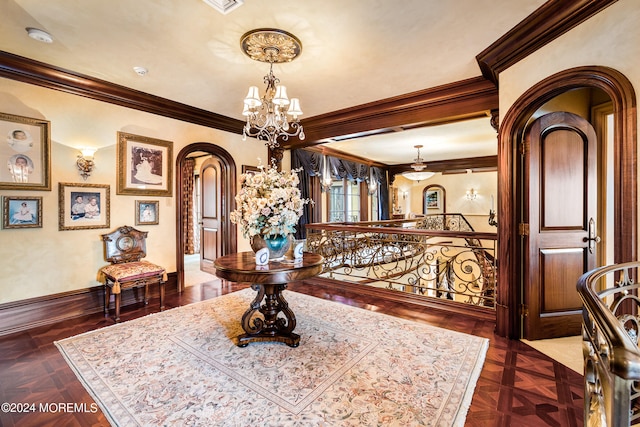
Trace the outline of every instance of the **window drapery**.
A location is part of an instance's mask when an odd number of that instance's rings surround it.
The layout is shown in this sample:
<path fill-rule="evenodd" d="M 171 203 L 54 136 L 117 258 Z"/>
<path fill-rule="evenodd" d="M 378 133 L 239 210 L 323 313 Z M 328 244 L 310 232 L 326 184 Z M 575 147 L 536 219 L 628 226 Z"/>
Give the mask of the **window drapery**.
<path fill-rule="evenodd" d="M 182 230 L 184 238 L 184 254 L 195 254 L 194 233 L 194 196 L 194 176 L 195 160 L 191 158 L 188 158 L 184 160 L 182 167 L 183 171 L 182 175 L 183 177 L 182 185 L 184 198 L 180 202 L 182 206 L 183 219 Z"/>
<path fill-rule="evenodd" d="M 378 201 L 378 216 L 381 220 L 390 219 L 389 212 L 389 192 L 387 182 L 386 170 L 376 167 L 370 167 L 365 164 L 329 156 L 325 156 L 320 153 L 300 149 L 292 151 L 292 168 L 302 168 L 304 173 L 299 173 L 301 197 L 310 199 L 311 189 L 309 177 L 314 176 L 323 178 L 323 171 L 327 170 L 333 179 L 348 180 L 358 182 L 373 180 L 377 182 L 379 194 Z M 295 238 L 303 238 L 307 235 L 303 226 L 311 221 L 311 206 L 306 204 Z"/>

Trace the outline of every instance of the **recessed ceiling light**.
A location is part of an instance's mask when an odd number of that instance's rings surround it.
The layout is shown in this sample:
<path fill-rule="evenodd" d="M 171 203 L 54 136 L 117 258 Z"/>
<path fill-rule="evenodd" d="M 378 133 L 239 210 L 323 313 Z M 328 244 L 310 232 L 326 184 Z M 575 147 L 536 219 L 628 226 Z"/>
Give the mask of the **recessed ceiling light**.
<path fill-rule="evenodd" d="M 27 26 L 26 30 L 29 36 L 30 37 L 38 41 L 45 43 L 51 43 L 53 42 L 53 38 L 50 34 L 45 31 L 39 29 L 28 27 Z"/>
<path fill-rule="evenodd" d="M 145 76 L 148 72 L 148 69 L 144 68 L 146 67 L 134 66 L 133 69 L 137 74 L 141 76 Z"/>

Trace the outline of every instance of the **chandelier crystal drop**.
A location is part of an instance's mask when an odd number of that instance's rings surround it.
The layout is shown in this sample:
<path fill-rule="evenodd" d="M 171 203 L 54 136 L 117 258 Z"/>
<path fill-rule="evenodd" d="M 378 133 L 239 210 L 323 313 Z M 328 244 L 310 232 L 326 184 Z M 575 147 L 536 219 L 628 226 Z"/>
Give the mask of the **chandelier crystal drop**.
<path fill-rule="evenodd" d="M 303 114 L 298 98 L 288 98 L 286 87 L 280 84 L 280 80 L 273 74 L 273 63 L 291 62 L 300 54 L 302 46 L 299 40 L 293 35 L 282 30 L 270 29 L 258 29 L 249 32 L 242 36 L 241 41 L 242 50 L 253 60 L 270 63 L 269 73 L 263 78 L 266 85 L 265 95 L 261 97 L 257 86 L 251 86 L 244 101 L 243 115 L 247 118 L 243 130 L 243 141 L 249 136 L 257 138 L 264 141 L 269 148 L 274 148 L 280 146 L 278 140 L 286 141 L 291 137 L 298 136 L 301 141 L 305 138 L 303 127 L 299 121 L 299 116 Z"/>

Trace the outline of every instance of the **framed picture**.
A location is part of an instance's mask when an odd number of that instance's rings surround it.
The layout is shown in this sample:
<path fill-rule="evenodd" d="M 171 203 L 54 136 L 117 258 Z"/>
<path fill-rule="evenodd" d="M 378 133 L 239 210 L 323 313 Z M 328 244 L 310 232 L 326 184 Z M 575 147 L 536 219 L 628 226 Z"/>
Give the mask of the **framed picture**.
<path fill-rule="evenodd" d="M 434 190 L 426 190 L 425 195 L 424 202 L 427 209 L 440 209 L 441 205 L 442 193 L 440 189 Z"/>
<path fill-rule="evenodd" d="M 3 229 L 22 228 L 42 228 L 42 197 L 23 197 L 3 196 Z"/>
<path fill-rule="evenodd" d="M 50 177 L 50 121 L 36 119 L 0 113 L 0 189 L 23 190 L 51 190 Z"/>
<path fill-rule="evenodd" d="M 143 195 L 172 197 L 172 142 L 122 132 L 118 132 L 117 155 L 117 167 L 118 173 L 116 195 Z"/>
<path fill-rule="evenodd" d="M 242 174 L 255 174 L 259 172 L 260 170 L 259 168 L 254 166 L 242 165 Z"/>
<path fill-rule="evenodd" d="M 59 230 L 75 230 L 88 229 L 109 228 L 110 224 L 110 186 L 97 184 L 65 183 L 59 183 Z"/>
<path fill-rule="evenodd" d="M 150 201 L 136 200 L 135 216 L 136 215 L 135 225 L 155 225 L 159 224 L 159 201 Z"/>

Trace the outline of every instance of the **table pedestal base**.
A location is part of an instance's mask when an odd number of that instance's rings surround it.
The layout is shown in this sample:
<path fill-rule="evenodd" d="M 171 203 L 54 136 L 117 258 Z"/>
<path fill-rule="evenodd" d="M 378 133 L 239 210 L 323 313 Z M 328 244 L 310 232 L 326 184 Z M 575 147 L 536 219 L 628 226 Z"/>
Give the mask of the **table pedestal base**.
<path fill-rule="evenodd" d="M 293 347 L 298 347 L 300 340 L 300 336 L 292 332 L 295 328 L 296 322 L 294 313 L 289 309 L 288 304 L 281 293 L 288 286 L 285 284 L 254 284 L 250 287 L 258 293 L 242 318 L 242 326 L 245 333 L 237 337 L 239 347 L 246 347 L 249 343 L 269 341 L 281 342 Z M 263 318 L 256 316 L 257 312 L 261 313 Z M 280 312 L 284 317 L 277 317 Z"/>

